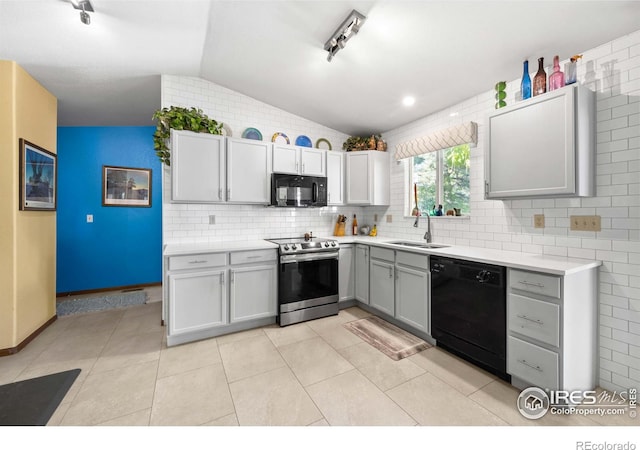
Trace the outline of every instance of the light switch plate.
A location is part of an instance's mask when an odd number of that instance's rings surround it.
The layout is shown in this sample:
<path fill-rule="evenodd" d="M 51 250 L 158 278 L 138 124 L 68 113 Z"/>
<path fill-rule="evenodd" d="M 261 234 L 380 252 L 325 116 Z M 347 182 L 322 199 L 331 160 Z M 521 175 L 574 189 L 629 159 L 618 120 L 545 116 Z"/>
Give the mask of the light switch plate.
<path fill-rule="evenodd" d="M 596 215 L 594 216 L 579 216 L 570 216 L 570 229 L 574 231 L 594 231 L 596 232 L 601 231 L 601 217 Z"/>
<path fill-rule="evenodd" d="M 374 214 L 374 223 L 377 223 L 378 221 L 378 214 Z"/>
<path fill-rule="evenodd" d="M 215 215 L 209 215 L 209 223 L 210 225 L 214 225 L 215 223 Z"/>
<path fill-rule="evenodd" d="M 89 223 L 93 223 L 93 221 L 94 219 L 92 214 L 87 214 L 86 217 L 86 222 Z"/>
<path fill-rule="evenodd" d="M 544 228 L 545 226 L 545 219 L 544 214 L 537 214 L 533 216 L 534 220 L 534 228 Z"/>
<path fill-rule="evenodd" d="M 388 214 L 390 215 L 386 215 L 386 222 L 388 223 L 392 223 L 392 215 Z"/>

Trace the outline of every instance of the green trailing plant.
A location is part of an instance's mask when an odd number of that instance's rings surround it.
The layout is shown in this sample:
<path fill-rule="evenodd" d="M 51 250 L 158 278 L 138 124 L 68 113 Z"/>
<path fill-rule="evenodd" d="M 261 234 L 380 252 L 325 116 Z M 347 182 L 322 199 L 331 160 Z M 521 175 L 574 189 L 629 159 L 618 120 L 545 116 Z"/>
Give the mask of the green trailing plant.
<path fill-rule="evenodd" d="M 222 134 L 223 123 L 219 123 L 215 120 L 209 118 L 201 109 L 193 108 L 172 107 L 159 109 L 154 113 L 152 118 L 157 121 L 157 126 L 153 136 L 154 144 L 154 149 L 161 162 L 169 166 L 171 162 L 171 155 L 170 150 L 167 144 L 170 137 L 170 130 L 185 130 L 218 135 Z"/>

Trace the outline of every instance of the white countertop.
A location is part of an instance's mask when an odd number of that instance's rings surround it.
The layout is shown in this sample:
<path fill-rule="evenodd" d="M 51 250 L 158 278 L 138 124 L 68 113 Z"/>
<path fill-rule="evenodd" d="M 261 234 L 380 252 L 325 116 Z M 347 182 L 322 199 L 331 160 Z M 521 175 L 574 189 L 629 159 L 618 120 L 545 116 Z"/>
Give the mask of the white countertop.
<path fill-rule="evenodd" d="M 204 242 L 165 244 L 163 252 L 163 256 L 172 256 L 199 253 L 222 252 L 252 250 L 277 249 L 279 245 L 263 240 L 251 240 L 249 241 L 235 241 L 213 242 L 214 243 Z"/>
<path fill-rule="evenodd" d="M 389 243 L 398 241 L 409 242 L 420 242 L 403 239 L 360 236 L 331 237 L 344 244 L 351 243 L 359 243 L 424 254 L 435 255 L 504 266 L 519 269 L 542 272 L 562 276 L 581 271 L 599 267 L 603 262 L 595 260 L 575 259 L 565 257 L 517 252 L 475 247 L 470 247 L 451 245 L 447 247 L 426 249 L 402 246 Z"/>
<path fill-rule="evenodd" d="M 542 272 L 562 276 L 581 271 L 599 267 L 603 262 L 595 260 L 574 259 L 550 255 L 544 255 L 482 248 L 451 245 L 447 247 L 426 249 L 402 246 L 389 243 L 398 241 L 411 242 L 420 242 L 403 239 L 362 236 L 346 236 L 340 237 L 330 236 L 341 244 L 359 243 L 430 255 L 435 255 L 504 266 L 519 269 Z M 263 240 L 251 240 L 249 241 L 231 241 L 208 243 L 190 243 L 168 244 L 164 246 L 163 256 L 171 256 L 200 253 L 239 251 L 269 249 L 278 249 L 277 244 Z"/>

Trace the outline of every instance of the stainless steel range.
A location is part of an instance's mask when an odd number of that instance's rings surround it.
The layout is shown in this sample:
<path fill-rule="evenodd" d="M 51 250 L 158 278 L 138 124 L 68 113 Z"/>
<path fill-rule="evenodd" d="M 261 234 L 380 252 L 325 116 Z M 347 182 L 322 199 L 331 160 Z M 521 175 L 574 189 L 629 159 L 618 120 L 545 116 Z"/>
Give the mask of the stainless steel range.
<path fill-rule="evenodd" d="M 338 314 L 338 271 L 339 243 L 335 240 L 320 238 L 285 238 L 267 240 L 279 245 L 278 304 L 278 322 L 280 326 L 284 326 L 317 318 Z"/>

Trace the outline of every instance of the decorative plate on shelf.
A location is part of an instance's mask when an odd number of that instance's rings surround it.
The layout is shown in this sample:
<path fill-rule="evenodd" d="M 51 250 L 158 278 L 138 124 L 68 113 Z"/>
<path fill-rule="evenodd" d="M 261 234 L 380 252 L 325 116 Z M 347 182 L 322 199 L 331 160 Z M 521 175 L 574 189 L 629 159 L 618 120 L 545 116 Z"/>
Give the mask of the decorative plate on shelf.
<path fill-rule="evenodd" d="M 290 144 L 290 141 L 287 135 L 283 133 L 279 132 L 277 132 L 273 134 L 271 141 L 275 143 L 275 141 L 276 143 L 278 138 L 283 138 L 286 142 L 286 144 Z"/>
<path fill-rule="evenodd" d="M 222 124 L 221 133 L 222 135 L 228 137 L 232 137 L 232 131 L 230 127 L 225 123 Z"/>
<path fill-rule="evenodd" d="M 249 128 L 245 129 L 242 135 L 242 138 L 256 140 L 260 140 L 260 142 L 263 138 L 263 137 L 260 131 L 255 128 Z"/>
<path fill-rule="evenodd" d="M 325 143 L 328 148 L 328 150 L 332 150 L 332 148 L 331 144 L 328 140 L 324 138 L 321 138 L 316 141 L 315 147 L 319 149 L 321 143 Z"/>
<path fill-rule="evenodd" d="M 296 138 L 295 144 L 302 147 L 313 147 L 311 139 L 307 136 L 303 135 L 301 135 Z"/>

